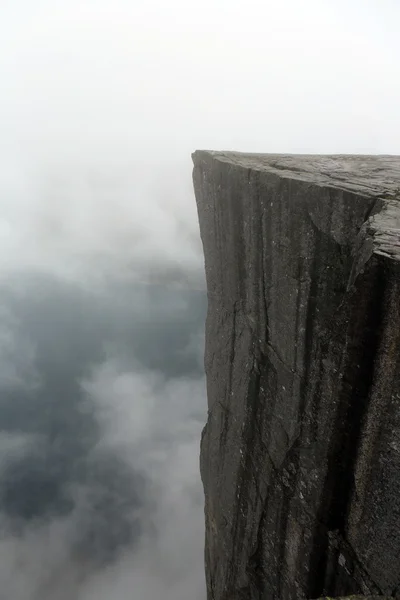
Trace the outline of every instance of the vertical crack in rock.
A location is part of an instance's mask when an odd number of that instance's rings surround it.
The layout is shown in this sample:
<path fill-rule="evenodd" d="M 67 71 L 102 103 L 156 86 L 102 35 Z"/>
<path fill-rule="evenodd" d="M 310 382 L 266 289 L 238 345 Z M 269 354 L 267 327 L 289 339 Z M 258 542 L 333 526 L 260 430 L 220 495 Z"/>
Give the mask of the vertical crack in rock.
<path fill-rule="evenodd" d="M 400 589 L 400 198 L 400 157 L 260 155 L 198 151 L 193 154 L 193 175 L 205 261 L 209 305 L 207 314 L 205 363 L 209 412 L 201 443 L 201 472 L 205 493 L 206 542 L 205 555 L 208 600 L 292 600 L 352 594 L 395 597 Z"/>

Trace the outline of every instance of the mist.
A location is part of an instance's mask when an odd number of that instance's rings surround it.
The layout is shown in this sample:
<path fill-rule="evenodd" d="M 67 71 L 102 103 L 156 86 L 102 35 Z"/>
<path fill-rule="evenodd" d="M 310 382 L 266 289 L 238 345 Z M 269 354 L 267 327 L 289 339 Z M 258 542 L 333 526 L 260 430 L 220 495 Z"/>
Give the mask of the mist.
<path fill-rule="evenodd" d="M 139 5 L 123 0 L 36 0 L 4 0 L 0 9 L 0 446 L 0 599 L 27 600 L 205 600 L 203 496 L 198 463 L 200 437 L 207 415 L 203 361 L 206 300 L 202 251 L 192 186 L 190 153 L 197 148 L 268 152 L 399 153 L 400 125 L 398 114 L 400 83 L 398 78 L 400 6 L 395 0 L 345 0 L 265 1 L 153 2 Z"/>

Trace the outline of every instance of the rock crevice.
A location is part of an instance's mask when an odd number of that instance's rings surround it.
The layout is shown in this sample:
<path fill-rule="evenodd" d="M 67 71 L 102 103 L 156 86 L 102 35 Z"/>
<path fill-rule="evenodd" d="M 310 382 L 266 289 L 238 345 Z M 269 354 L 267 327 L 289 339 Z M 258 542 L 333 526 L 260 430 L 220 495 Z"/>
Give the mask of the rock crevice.
<path fill-rule="evenodd" d="M 294 600 L 328 595 L 371 594 L 394 596 L 400 583 L 400 157 L 304 156 L 258 155 L 199 151 L 194 154 L 194 182 L 205 261 L 208 295 L 205 361 L 209 414 L 201 445 L 201 471 L 205 492 L 206 539 L 205 551 L 208 600 Z"/>

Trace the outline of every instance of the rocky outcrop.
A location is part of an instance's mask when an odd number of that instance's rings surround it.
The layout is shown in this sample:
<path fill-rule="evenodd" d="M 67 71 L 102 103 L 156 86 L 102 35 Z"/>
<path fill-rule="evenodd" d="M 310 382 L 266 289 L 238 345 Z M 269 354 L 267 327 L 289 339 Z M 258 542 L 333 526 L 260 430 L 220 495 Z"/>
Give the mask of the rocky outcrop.
<path fill-rule="evenodd" d="M 194 182 L 204 254 L 208 293 L 205 364 L 207 380 L 208 418 L 201 442 L 201 472 L 205 493 L 206 542 L 205 547 L 208 600 L 293 600 L 354 594 L 397 596 L 400 587 L 400 157 L 331 156 L 327 157 L 259 155 L 197 151 L 194 155 Z"/>

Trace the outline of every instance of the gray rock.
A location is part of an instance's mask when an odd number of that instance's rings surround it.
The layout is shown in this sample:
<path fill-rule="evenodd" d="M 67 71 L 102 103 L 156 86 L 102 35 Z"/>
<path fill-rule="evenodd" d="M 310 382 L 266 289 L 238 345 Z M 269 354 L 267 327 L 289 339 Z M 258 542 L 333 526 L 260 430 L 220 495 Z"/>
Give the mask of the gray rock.
<path fill-rule="evenodd" d="M 388 597 L 379 596 L 373 595 L 375 596 L 370 596 L 350 595 L 352 596 L 347 596 L 338 598 L 326 597 L 318 599 L 319 600 L 390 600 L 390 598 Z"/>
<path fill-rule="evenodd" d="M 207 380 L 208 418 L 201 442 L 201 472 L 205 493 L 206 542 L 205 555 L 208 600 L 296 600 L 327 595 L 396 595 L 400 581 L 400 157 L 378 156 L 278 156 L 196 151 L 193 156 L 195 189 L 204 254 L 208 293 L 205 364 Z"/>

